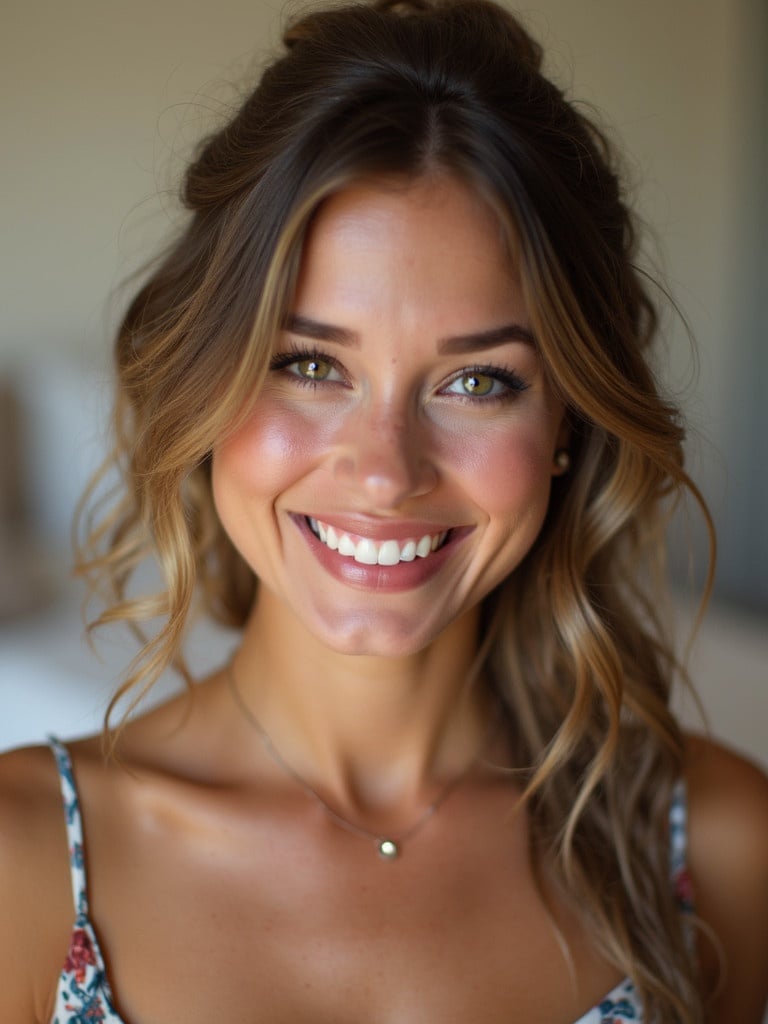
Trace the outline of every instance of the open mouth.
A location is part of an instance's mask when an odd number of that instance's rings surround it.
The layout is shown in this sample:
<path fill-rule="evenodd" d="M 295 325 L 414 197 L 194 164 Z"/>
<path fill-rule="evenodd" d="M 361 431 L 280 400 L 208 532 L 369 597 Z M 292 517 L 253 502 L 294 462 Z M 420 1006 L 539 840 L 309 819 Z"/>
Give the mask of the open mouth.
<path fill-rule="evenodd" d="M 326 547 L 360 564 L 369 565 L 393 566 L 401 562 L 411 562 L 418 558 L 425 558 L 442 547 L 447 541 L 452 533 L 451 529 L 436 533 L 399 540 L 394 539 L 374 540 L 340 531 L 330 525 L 311 517 L 305 517 L 310 530 Z"/>

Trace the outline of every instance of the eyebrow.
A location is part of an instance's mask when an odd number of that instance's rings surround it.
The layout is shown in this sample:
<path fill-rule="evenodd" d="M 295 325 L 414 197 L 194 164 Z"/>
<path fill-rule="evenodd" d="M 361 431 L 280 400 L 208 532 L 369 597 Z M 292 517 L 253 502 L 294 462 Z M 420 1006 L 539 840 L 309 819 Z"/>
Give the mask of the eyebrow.
<path fill-rule="evenodd" d="M 444 354 L 464 354 L 513 342 L 521 342 L 536 347 L 535 339 L 532 332 L 518 324 L 513 323 L 484 331 L 449 337 L 442 339 L 438 342 L 438 351 Z"/>
<path fill-rule="evenodd" d="M 496 347 L 511 342 L 521 342 L 535 347 L 536 343 L 533 333 L 519 324 L 513 323 L 483 331 L 442 338 L 437 343 L 438 352 L 447 355 L 465 354 L 478 350 Z M 290 313 L 283 319 L 283 329 L 291 333 L 316 340 L 335 343 L 348 347 L 359 347 L 360 339 L 356 333 L 345 328 L 320 322 L 308 317 Z"/>
<path fill-rule="evenodd" d="M 289 314 L 283 320 L 283 329 L 291 333 L 321 341 L 334 342 L 349 347 L 359 347 L 359 338 L 356 333 L 345 328 L 323 323 L 304 316 Z"/>

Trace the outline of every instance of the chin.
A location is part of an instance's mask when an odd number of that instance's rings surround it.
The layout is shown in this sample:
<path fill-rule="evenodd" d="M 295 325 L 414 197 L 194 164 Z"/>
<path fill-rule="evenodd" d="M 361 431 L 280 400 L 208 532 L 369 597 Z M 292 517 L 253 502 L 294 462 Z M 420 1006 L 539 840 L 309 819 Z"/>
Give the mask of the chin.
<path fill-rule="evenodd" d="M 412 617 L 394 614 L 367 614 L 360 612 L 332 622 L 326 619 L 311 630 L 320 643 L 336 653 L 343 655 L 393 658 L 406 657 L 426 649 L 440 631 L 427 629 L 423 622 L 417 627 Z"/>

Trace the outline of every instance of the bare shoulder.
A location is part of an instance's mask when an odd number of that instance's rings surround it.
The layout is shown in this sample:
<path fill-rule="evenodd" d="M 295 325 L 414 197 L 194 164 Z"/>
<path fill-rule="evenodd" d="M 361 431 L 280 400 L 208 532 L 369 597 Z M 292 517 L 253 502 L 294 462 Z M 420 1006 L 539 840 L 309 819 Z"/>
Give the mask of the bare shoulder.
<path fill-rule="evenodd" d="M 701 962 L 713 985 L 720 989 L 713 1006 L 713 1022 L 737 1021 L 760 1023 L 768 994 L 768 778 L 756 765 L 725 747 L 698 737 L 689 737 L 686 772 L 689 795 L 689 862 L 697 912 L 717 941 L 701 936 Z"/>
<path fill-rule="evenodd" d="M 61 793 L 52 752 L 47 747 L 28 747 L 9 752 L 0 756 L 0 882 L 5 891 L 23 885 L 33 864 L 53 845 L 66 851 Z"/>
<path fill-rule="evenodd" d="M 0 755 L 0 905 L 3 909 L 0 925 L 0 1019 L 29 1022 L 45 1019 L 52 993 L 51 985 L 61 968 L 73 915 L 63 808 L 54 760 L 48 747 L 29 747 Z"/>
<path fill-rule="evenodd" d="M 690 736 L 687 743 L 686 773 L 689 795 L 691 822 L 691 850 L 705 872 L 708 867 L 722 871 L 728 868 L 768 872 L 768 778 L 761 769 L 745 758 L 721 745 L 697 736 Z"/>

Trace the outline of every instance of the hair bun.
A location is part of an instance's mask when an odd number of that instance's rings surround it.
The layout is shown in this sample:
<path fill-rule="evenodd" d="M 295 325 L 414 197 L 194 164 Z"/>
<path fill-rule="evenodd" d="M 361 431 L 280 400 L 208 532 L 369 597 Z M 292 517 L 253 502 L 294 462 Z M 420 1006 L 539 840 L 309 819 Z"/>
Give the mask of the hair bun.
<path fill-rule="evenodd" d="M 434 10 L 436 5 L 428 0 L 377 0 L 372 5 L 375 10 L 386 12 L 390 12 L 404 16 Z"/>
<path fill-rule="evenodd" d="M 543 49 L 525 30 L 511 13 L 486 0 L 374 0 L 369 3 L 362 2 L 316 9 L 298 18 L 288 25 L 283 35 L 283 44 L 289 51 L 298 43 L 308 41 L 315 37 L 324 21 L 329 17 L 344 16 L 354 11 L 372 11 L 378 14 L 404 20 L 423 17 L 455 23 L 464 21 L 475 29 L 484 23 L 491 37 L 504 41 L 520 63 L 540 72 L 543 60 Z"/>

